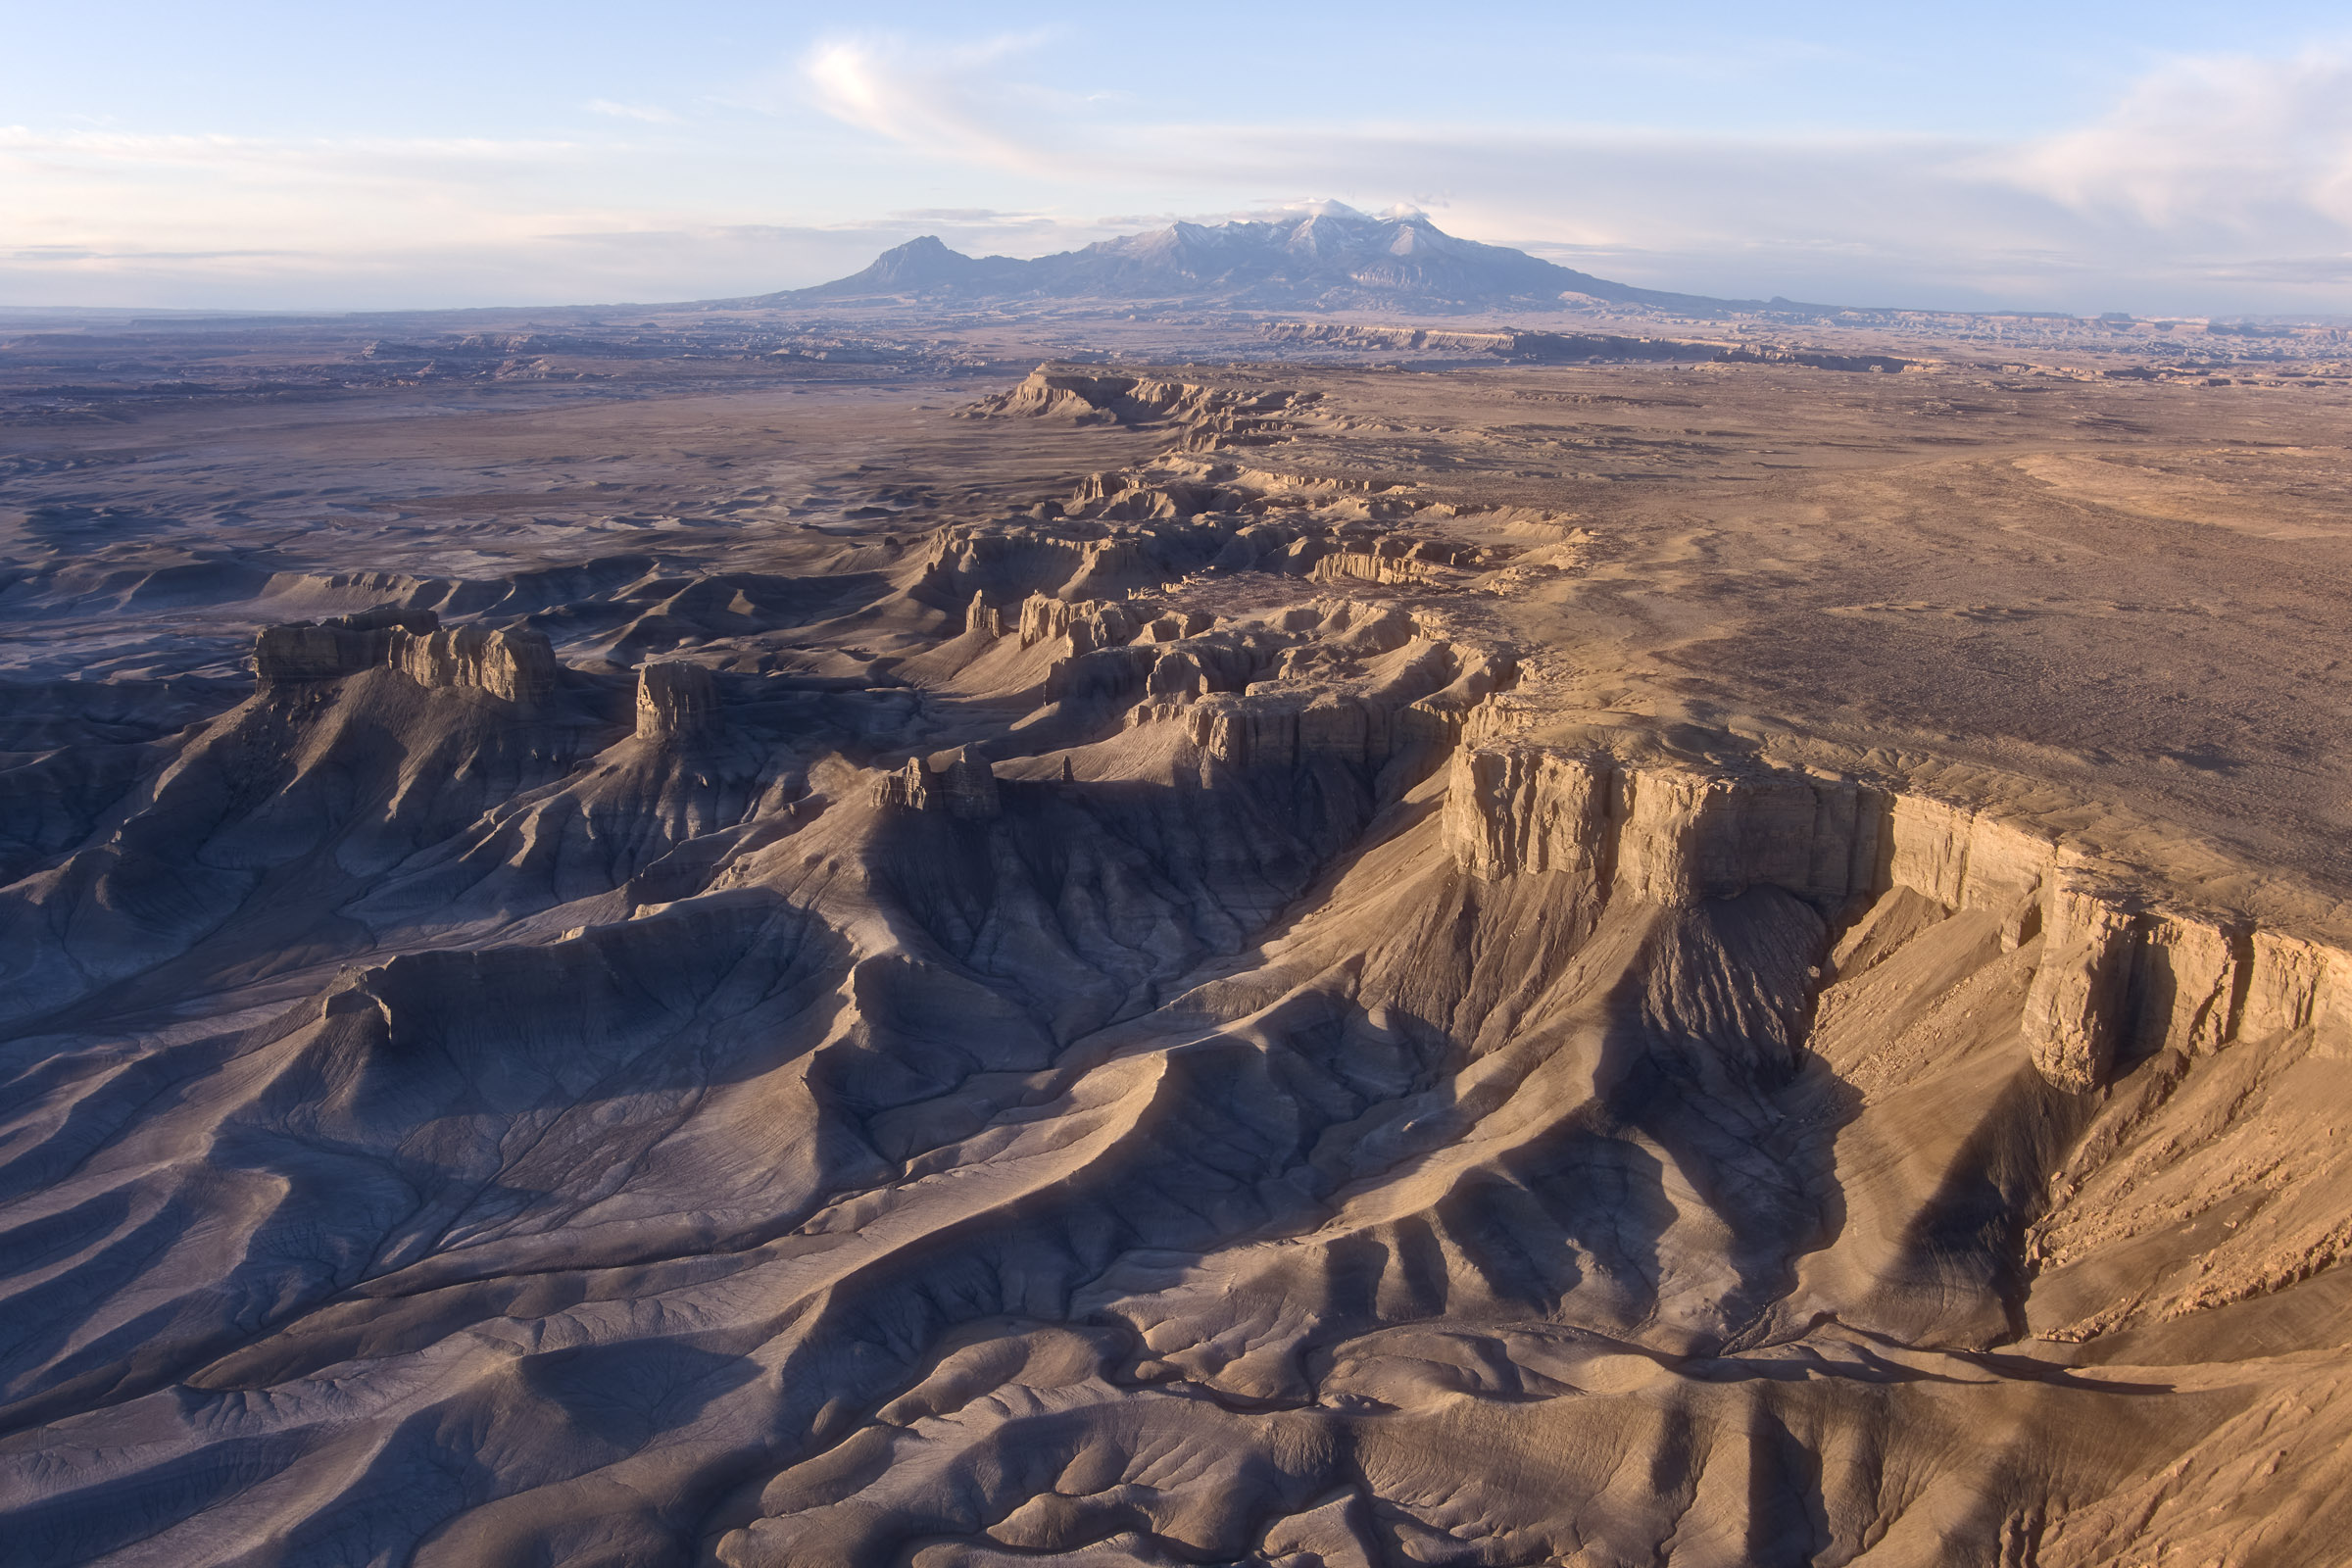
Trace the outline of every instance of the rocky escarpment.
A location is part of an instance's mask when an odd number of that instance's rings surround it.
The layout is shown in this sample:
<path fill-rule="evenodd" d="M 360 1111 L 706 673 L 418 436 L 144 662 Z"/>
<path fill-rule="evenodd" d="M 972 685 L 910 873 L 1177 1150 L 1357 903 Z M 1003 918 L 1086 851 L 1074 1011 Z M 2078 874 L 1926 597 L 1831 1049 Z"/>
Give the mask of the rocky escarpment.
<path fill-rule="evenodd" d="M 1593 891 L 1672 904 L 1737 896 L 1759 884 L 1785 889 L 1840 920 L 1899 888 L 1948 910 L 1981 910 L 1995 923 L 2003 950 L 2038 943 L 2022 1027 L 2035 1067 L 2054 1087 L 2082 1093 L 2104 1085 L 2117 1061 L 2168 1050 L 2208 1054 L 2241 1038 L 2264 1040 L 2309 1026 L 2352 1044 L 2352 955 L 2239 919 L 2169 908 L 2040 834 L 1991 813 L 1848 780 L 1762 770 L 1727 774 L 1631 765 L 1535 748 L 1465 748 L 1455 756 L 1446 810 L 1448 838 L 1464 867 L 1485 880 L 1550 871 L 1588 884 Z"/>
<path fill-rule="evenodd" d="M 941 610 L 967 606 L 967 625 L 990 624 L 988 611 L 1005 612 L 1033 595 L 1068 602 L 1133 596 L 1202 574 L 1269 572 L 1332 583 L 1353 581 L 1444 591 L 1462 588 L 1518 559 L 1524 547 L 1500 540 L 1463 541 L 1413 525 L 1416 517 L 1456 519 L 1459 510 L 1386 482 L 1277 472 L 1224 460 L 1172 455 L 1136 468 L 1089 475 L 1066 501 L 1039 505 L 1030 516 L 944 528 L 932 545 L 912 592 Z"/>
<path fill-rule="evenodd" d="M 257 640 L 254 657 L 257 679 L 266 684 L 331 679 L 363 669 L 391 664 L 394 631 L 428 637 L 439 629 L 439 617 L 434 612 L 383 607 L 320 623 L 297 622 L 265 628 Z"/>
<path fill-rule="evenodd" d="M 265 687 L 339 678 L 369 668 L 395 669 L 423 687 L 465 687 L 518 704 L 544 703 L 553 693 L 558 673 L 553 646 L 545 634 L 526 628 L 496 630 L 474 626 L 442 629 L 434 612 L 382 609 L 317 624 L 299 623 L 270 627 L 259 636 L 255 652 L 256 676 Z"/>
<path fill-rule="evenodd" d="M 1460 737 L 1469 714 L 1491 695 L 1511 685 L 1517 674 L 1516 654 L 1391 611 L 1369 614 L 1344 601 L 1320 607 L 1309 638 L 1285 651 L 1274 679 L 1253 683 L 1237 695 L 1205 696 L 1189 706 L 1164 704 L 1136 710 L 1133 721 L 1170 717 L 1179 722 L 1206 767 L 1295 766 L 1300 759 L 1322 755 L 1350 757 L 1378 765 L 1404 755 L 1429 767 Z"/>
<path fill-rule="evenodd" d="M 2213 1095 L 2295 1069 L 2311 1034 L 2240 1035 L 2217 1057 L 2196 1042 L 2198 1009 L 2136 1002 L 2147 1023 L 2185 1032 L 2115 1082 L 2078 1093 L 2047 1082 L 2047 1057 L 2022 1031 L 2046 930 L 2076 867 L 2030 827 L 1922 795 L 1793 772 L 1638 765 L 1530 746 L 1472 746 L 1417 796 L 1440 809 L 1361 856 L 1298 922 L 1157 1015 L 1116 1031 L 1104 1065 L 1144 1128 L 1207 1097 L 1224 1105 L 1209 1155 L 1183 1138 L 1086 1152 L 1106 1195 L 1085 1223 L 1129 1223 L 1152 1192 L 1217 1193 L 1224 1245 L 1158 1250 L 1107 1268 L 1055 1324 L 974 1333 L 930 1357 L 838 1444 L 768 1481 L 721 1559 L 739 1565 L 889 1559 L 944 1536 L 1036 1554 L 1087 1547 L 1287 1561 L 1523 1562 L 1665 1550 L 1694 1512 L 1730 1519 L 1735 1561 L 1861 1554 L 1875 1530 L 1936 1560 L 1999 1560 L 2022 1540 L 2091 1562 L 2122 1526 L 2089 1506 L 2146 1454 L 2225 1442 L 2239 1392 L 2183 1395 L 2162 1438 L 2132 1417 L 2122 1371 L 1978 1354 L 2076 1299 L 2120 1243 L 2088 1239 L 2075 1193 L 2131 1178 L 2170 1148 L 2211 1150 Z M 2274 1256 L 2326 1260 L 2332 1232 L 2305 1211 L 2212 1271 L 2258 1282 Z M 2037 1446 L 2053 1427 L 2088 1434 L 2119 1421 L 2135 1435 L 2059 1479 Z M 1883 1493 L 1885 1455 L 1933 1451 L 1973 1460 L 1930 1467 L 1896 1504 Z M 2301 1148 L 2281 1193 L 2314 1194 L 2327 1159 Z M 1490 1485 L 1442 1450 L 1469 1443 L 1511 1472 Z M 1800 1470 L 1757 1473 L 1758 1452 L 1804 1452 Z M 2017 1273 L 2028 1226 L 2047 1282 Z M 1988 1410 L 2023 1425 L 1987 1436 Z"/>
<path fill-rule="evenodd" d="M 1096 732 L 1174 730 L 1205 769 L 1296 766 L 1312 757 L 1345 758 L 1376 767 L 1412 751 L 1425 768 L 1461 735 L 1471 711 L 1517 677 L 1517 656 L 1430 616 L 1344 598 L 1314 600 L 1272 614 L 1223 622 L 1195 611 L 1163 607 L 1149 599 L 1076 602 L 1034 595 L 1022 603 L 1017 624 L 984 607 L 971 612 L 967 635 L 1001 643 L 1004 654 L 975 654 L 970 672 L 989 670 L 1017 650 L 1047 659 L 1034 689 L 1059 719 Z"/>
<path fill-rule="evenodd" d="M 1227 555 L 1241 530 L 1204 519 L 1183 519 L 1152 525 L 1116 525 L 1079 521 L 966 525 L 944 533 L 934 544 L 915 593 L 943 609 L 965 606 L 978 594 L 986 605 L 1016 605 L 1035 592 L 1065 600 L 1112 597 L 1180 580 Z M 1259 552 L 1252 548 L 1241 560 L 1253 565 Z"/>
<path fill-rule="evenodd" d="M 1296 415 L 1312 397 L 1285 387 L 1248 394 L 1223 387 L 1043 365 L 1011 390 L 977 401 L 962 412 L 964 417 L 1022 417 L 1063 420 L 1076 424 L 1169 425 L 1176 429 L 1181 450 L 1204 450 L 1272 444 L 1298 428 Z"/>

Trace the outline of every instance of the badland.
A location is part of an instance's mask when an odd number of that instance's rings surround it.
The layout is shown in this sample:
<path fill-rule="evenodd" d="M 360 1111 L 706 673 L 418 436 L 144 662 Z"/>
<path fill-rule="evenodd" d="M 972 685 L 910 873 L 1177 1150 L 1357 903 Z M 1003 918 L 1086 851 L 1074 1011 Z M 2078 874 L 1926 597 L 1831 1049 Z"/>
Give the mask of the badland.
<path fill-rule="evenodd" d="M 1386 295 L 1285 318 L 1239 300 L 923 299 L 912 285 L 817 301 L 398 318 L 10 318 L 0 365 L 0 1501 L 21 1564 L 1177 1565 L 2335 1564 L 2352 1535 L 2352 889 L 2351 343 L 2328 325 L 1969 318 L 1660 297 L 1384 316 Z"/>

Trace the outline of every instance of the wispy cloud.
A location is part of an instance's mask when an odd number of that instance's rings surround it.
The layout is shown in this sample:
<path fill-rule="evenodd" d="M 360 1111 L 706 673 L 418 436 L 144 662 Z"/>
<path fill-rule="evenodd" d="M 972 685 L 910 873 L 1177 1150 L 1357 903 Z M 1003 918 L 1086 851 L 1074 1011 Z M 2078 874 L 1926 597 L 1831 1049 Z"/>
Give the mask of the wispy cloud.
<path fill-rule="evenodd" d="M 1031 212 L 1009 212 L 987 208 L 916 208 L 892 211 L 887 217 L 891 220 L 941 221 L 956 223 L 1025 223 L 1051 220 L 1047 215 Z"/>
<path fill-rule="evenodd" d="M 389 279 L 407 280 L 457 258 L 470 258 L 457 275 L 482 276 L 485 258 L 519 254 L 552 228 L 612 224 L 617 216 L 577 197 L 598 163 L 598 149 L 562 140 L 478 138 L 279 138 L 0 127 L 0 188 L 5 188 L 10 254 L 0 271 L 0 301 L 167 303 L 370 302 Z"/>
<path fill-rule="evenodd" d="M 655 124 L 673 124 L 680 122 L 680 117 L 670 110 L 657 106 L 624 103 L 600 98 L 589 100 L 582 106 L 590 112 L 606 117 Z"/>
<path fill-rule="evenodd" d="M 5 180 L 13 236 L 32 243 L 76 245 L 99 251 L 311 248 L 329 227 L 342 245 L 416 237 L 421 220 L 440 228 L 516 232 L 512 191 L 543 184 L 551 174 L 587 166 L 591 149 L 564 141 L 470 138 L 277 139 L 220 135 L 156 135 L 108 130 L 49 132 L 22 126 L 0 126 L 0 180 Z"/>
<path fill-rule="evenodd" d="M 1104 237 L 1100 225 L 1040 213 L 982 208 L 858 213 L 829 220 L 762 211 L 720 178 L 724 204 L 648 185 L 671 164 L 622 143 L 522 138 L 274 138 L 0 126 L 0 305 L 101 304 L 320 308 L 736 297 L 855 271 L 878 250 L 931 230 L 967 249 L 1055 249 Z"/>
<path fill-rule="evenodd" d="M 1082 146 L 1056 132 L 1068 108 L 1095 101 L 1050 89 L 1023 78 L 1013 68 L 1048 39 L 1045 32 L 1005 33 L 972 43 L 946 47 L 917 45 L 895 35 L 839 35 L 820 44 L 803 61 L 802 74 L 815 106 L 836 120 L 914 151 L 1024 173 L 1065 177 L 1075 171 L 1107 172 L 1087 159 Z"/>

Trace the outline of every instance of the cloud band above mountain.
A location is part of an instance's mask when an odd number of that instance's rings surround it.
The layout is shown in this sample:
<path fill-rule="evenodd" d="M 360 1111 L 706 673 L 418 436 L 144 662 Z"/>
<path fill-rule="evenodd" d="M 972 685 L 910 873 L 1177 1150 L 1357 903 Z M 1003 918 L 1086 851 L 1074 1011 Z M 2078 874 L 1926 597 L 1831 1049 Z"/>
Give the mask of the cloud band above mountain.
<path fill-rule="evenodd" d="M 1446 229 L 1645 287 L 1715 295 L 1957 308 L 2352 314 L 2352 52 L 2178 59 L 2153 69 L 2101 111 L 2030 134 L 1713 128 L 1648 129 L 1568 122 L 1557 105 L 1497 104 L 1491 122 L 1472 122 L 1460 102 L 1394 91 L 1400 80 L 1327 79 L 1299 62 L 1239 62 L 1296 91 L 1184 97 L 1098 81 L 1056 54 L 1065 40 L 1044 32 L 950 44 L 840 35 L 814 44 L 782 70 L 696 99 L 579 90 L 568 122 L 540 134 L 313 136 L 148 132 L 104 125 L 0 127 L 0 185 L 11 220 L 0 245 L 0 304 L 356 306 L 744 296 L 841 276 L 888 245 L 933 230 L 964 252 L 1038 256 L 1184 218 L 1207 220 L 1324 194 L 1369 209 L 1408 200 L 1440 216 Z M 1705 60 L 1653 69 L 1688 74 L 1694 104 L 1707 90 Z"/>
<path fill-rule="evenodd" d="M 2352 307 L 2352 56 L 2314 53 L 2283 60 L 2182 60 L 2148 75 L 2103 117 L 2073 131 L 2014 142 L 1910 135 L 1772 137 L 1439 125 L 1384 117 L 1324 124 L 1190 122 L 1142 116 L 1135 107 L 1053 98 L 1004 74 L 1017 49 L 941 58 L 880 41 L 834 41 L 808 64 L 820 103 L 859 128 L 929 156 L 1085 185 L 1186 185 L 1324 190 L 1366 202 L 1401 196 L 1448 213 L 1451 228 L 1568 261 L 1607 262 L 1648 285 L 1723 293 L 1835 294 L 1878 303 L 2090 304 L 2089 288 L 2142 296 L 2141 309 L 2187 309 L 2257 283 L 2279 292 L 2278 305 Z"/>

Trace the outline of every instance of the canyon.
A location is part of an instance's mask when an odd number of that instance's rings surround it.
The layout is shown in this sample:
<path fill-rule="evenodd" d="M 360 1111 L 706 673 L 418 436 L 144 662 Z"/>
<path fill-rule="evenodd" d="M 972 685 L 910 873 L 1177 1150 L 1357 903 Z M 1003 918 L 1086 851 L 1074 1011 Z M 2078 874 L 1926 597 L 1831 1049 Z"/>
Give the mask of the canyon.
<path fill-rule="evenodd" d="M 1195 328 L 1104 328 L 1133 354 L 1059 355 L 1060 320 L 972 325 L 964 342 L 686 348 L 502 344 L 379 376 L 286 334 L 264 381 L 0 381 L 0 1511 L 24 1564 L 1229 1565 L 2328 1565 L 2351 1531 L 2352 798 L 2345 793 L 2352 382 L 2320 361 L 2190 374 L 2171 348 L 2069 368 L 1881 334 L 1756 346 L 1738 336 L 1268 322 L 1250 354 L 1185 359 Z"/>

